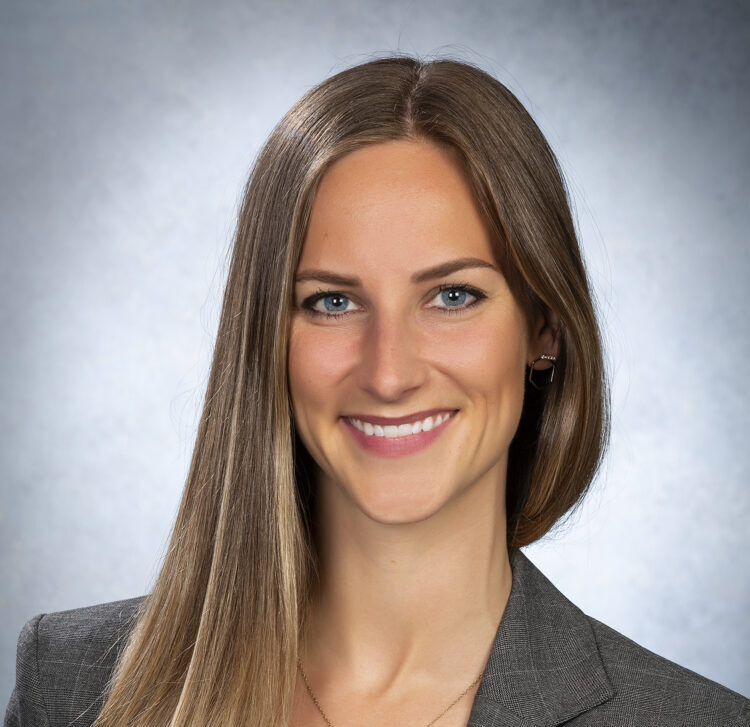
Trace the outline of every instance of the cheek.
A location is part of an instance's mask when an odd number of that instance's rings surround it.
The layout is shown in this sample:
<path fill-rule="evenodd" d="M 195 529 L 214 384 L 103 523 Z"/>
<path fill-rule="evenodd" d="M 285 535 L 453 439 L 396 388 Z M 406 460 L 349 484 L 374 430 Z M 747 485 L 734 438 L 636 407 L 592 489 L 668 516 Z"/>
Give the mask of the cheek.
<path fill-rule="evenodd" d="M 520 407 L 523 397 L 525 364 L 528 347 L 523 323 L 513 317 L 489 317 L 474 325 L 446 332 L 435 341 L 436 347 L 431 358 L 442 362 L 441 366 L 468 389 L 491 401 L 504 400 L 509 404 L 515 401 Z"/>
<path fill-rule="evenodd" d="M 293 321 L 290 332 L 288 358 L 289 389 L 296 421 L 309 418 L 317 411 L 336 405 L 336 384 L 342 380 L 351 364 L 352 357 L 351 344 L 341 335 L 332 335 L 322 327 L 317 327 L 301 322 Z"/>

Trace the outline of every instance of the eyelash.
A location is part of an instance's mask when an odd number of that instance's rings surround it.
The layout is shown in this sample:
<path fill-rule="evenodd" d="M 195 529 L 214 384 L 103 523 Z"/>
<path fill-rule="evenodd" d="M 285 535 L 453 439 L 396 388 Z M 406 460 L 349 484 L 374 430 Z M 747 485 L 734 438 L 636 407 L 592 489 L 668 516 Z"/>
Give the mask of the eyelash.
<path fill-rule="evenodd" d="M 472 286 L 464 283 L 455 283 L 453 284 L 444 284 L 440 285 L 435 294 L 436 295 L 446 290 L 455 290 L 467 293 L 475 298 L 474 301 L 459 308 L 451 307 L 437 308 L 448 315 L 458 315 L 477 305 L 488 296 Z M 327 297 L 337 295 L 351 300 L 350 297 L 339 291 L 319 289 L 316 293 L 308 297 L 302 302 L 300 307 L 313 316 L 331 319 L 341 318 L 354 311 L 344 311 L 340 313 L 334 313 L 315 310 L 313 306 L 320 300 Z"/>

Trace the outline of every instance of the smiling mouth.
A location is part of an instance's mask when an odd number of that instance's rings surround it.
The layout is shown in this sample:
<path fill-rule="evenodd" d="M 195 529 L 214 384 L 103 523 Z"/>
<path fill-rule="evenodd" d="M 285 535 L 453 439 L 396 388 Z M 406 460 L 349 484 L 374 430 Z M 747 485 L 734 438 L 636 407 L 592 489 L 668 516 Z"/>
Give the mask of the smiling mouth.
<path fill-rule="evenodd" d="M 414 422 L 397 425 L 385 425 L 377 424 L 351 417 L 345 417 L 355 428 L 367 436 L 389 438 L 399 438 L 430 431 L 440 426 L 456 414 L 458 410 L 453 410 L 429 416 Z"/>

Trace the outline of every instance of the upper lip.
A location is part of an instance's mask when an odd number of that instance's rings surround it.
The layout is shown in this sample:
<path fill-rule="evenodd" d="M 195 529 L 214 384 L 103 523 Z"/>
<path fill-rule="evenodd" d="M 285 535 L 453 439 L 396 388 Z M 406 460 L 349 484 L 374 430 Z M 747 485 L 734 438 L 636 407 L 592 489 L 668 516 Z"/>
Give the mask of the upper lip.
<path fill-rule="evenodd" d="M 374 416 L 366 414 L 350 414 L 345 417 L 355 419 L 375 425 L 388 426 L 388 425 L 397 426 L 403 424 L 407 424 L 422 420 L 440 413 L 453 412 L 457 409 L 443 408 L 434 409 L 422 411 L 400 417 L 390 418 L 391 417 Z"/>

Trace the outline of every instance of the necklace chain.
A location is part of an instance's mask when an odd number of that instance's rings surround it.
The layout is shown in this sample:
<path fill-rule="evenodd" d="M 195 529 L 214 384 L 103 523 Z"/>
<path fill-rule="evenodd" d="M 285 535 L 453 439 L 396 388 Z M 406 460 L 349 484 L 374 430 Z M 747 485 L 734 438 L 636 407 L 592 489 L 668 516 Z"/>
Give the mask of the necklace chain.
<path fill-rule="evenodd" d="M 298 657 L 297 662 L 298 667 L 307 691 L 312 700 L 328 727 L 334 727 L 318 701 L 310 685 L 299 658 Z M 452 702 L 439 714 L 423 727 L 430 727 L 441 718 L 465 696 L 473 687 L 477 685 L 482 676 L 480 672 L 480 675 Z"/>

